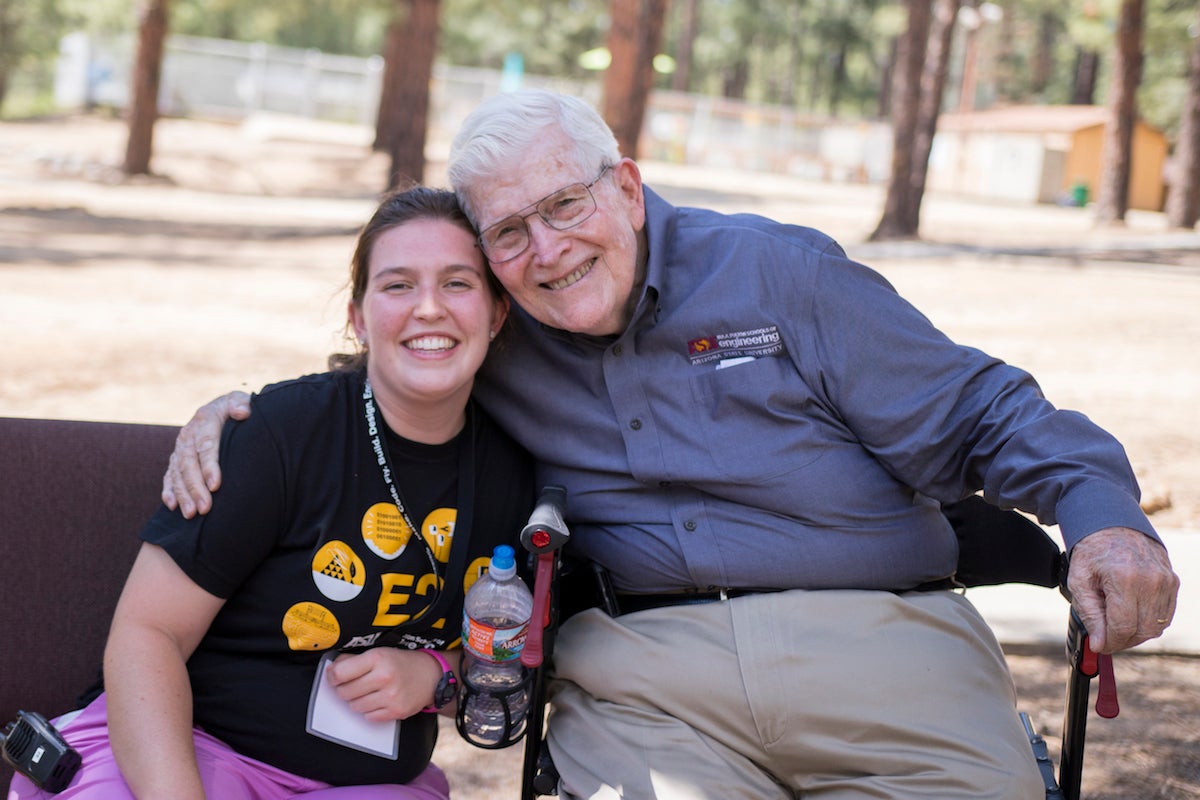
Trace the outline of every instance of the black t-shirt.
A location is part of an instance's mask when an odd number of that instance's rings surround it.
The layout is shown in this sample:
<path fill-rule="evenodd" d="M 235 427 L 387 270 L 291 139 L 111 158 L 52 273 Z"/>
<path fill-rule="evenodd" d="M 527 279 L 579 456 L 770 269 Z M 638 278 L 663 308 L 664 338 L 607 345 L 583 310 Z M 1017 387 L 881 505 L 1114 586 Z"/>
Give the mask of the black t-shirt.
<path fill-rule="evenodd" d="M 189 521 L 162 507 L 142 532 L 143 540 L 162 546 L 199 586 L 227 600 L 187 665 L 193 689 L 195 724 L 245 754 L 293 773 L 338 785 L 409 782 L 427 766 L 436 740 L 436 715 L 418 714 L 401 721 L 398 761 L 372 755 L 306 733 L 306 716 L 317 663 L 330 650 L 375 645 L 442 649 L 459 644 L 464 591 L 485 569 L 495 544 L 515 545 L 534 502 L 531 460 L 480 409 L 472 408 L 460 437 L 444 445 L 422 445 L 392 435 L 377 415 L 396 482 L 410 520 L 423 531 L 445 577 L 452 547 L 464 546 L 455 526 L 459 515 L 459 457 L 465 437 L 474 443 L 474 499 L 465 582 L 447 576 L 447 596 L 436 617 L 411 620 L 433 602 L 435 584 L 426 550 L 403 522 L 390 494 L 365 421 L 362 372 L 332 372 L 272 385 L 253 398 L 249 420 L 226 424 L 221 443 L 222 484 L 209 514 Z"/>

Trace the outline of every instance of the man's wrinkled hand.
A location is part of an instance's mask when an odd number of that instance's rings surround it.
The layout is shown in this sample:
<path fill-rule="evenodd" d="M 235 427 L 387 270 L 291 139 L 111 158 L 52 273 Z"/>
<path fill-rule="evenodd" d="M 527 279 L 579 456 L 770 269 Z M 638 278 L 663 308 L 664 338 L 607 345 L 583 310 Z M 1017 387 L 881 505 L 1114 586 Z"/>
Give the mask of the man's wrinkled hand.
<path fill-rule="evenodd" d="M 1073 604 L 1088 632 L 1092 649 L 1101 653 L 1111 653 L 1132 647 L 1161 635 L 1174 617 L 1180 580 L 1172 569 L 1166 550 L 1160 543 L 1138 531 L 1126 528 L 1108 528 L 1085 537 L 1071 551 L 1068 584 Z"/>
<path fill-rule="evenodd" d="M 219 488 L 221 479 L 218 457 L 219 442 L 224 423 L 229 419 L 246 419 L 250 413 L 250 395 L 241 391 L 235 391 L 211 401 L 200 408 L 180 431 L 163 478 L 162 501 L 168 508 L 178 509 L 185 518 L 207 513 L 212 507 L 212 493 Z"/>

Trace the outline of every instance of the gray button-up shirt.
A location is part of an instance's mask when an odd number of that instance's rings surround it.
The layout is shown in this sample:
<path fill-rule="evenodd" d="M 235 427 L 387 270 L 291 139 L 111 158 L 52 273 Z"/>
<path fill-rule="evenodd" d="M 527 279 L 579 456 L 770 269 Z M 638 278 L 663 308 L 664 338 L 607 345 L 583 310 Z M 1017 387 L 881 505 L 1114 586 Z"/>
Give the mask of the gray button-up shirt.
<path fill-rule="evenodd" d="M 1155 535 L 1139 506 L 1137 485 L 1121 445 L 1079 413 L 1054 409 L 1028 374 L 977 350 L 952 343 L 875 272 L 847 259 L 841 248 L 822 233 L 757 217 L 675 207 L 645 189 L 649 259 L 645 285 L 629 327 L 616 338 L 597 338 L 548 329 L 514 308 L 506 338 L 476 382 L 479 400 L 539 460 L 540 482 L 566 486 L 573 547 L 609 568 L 619 589 L 651 592 L 714 587 L 904 589 L 954 572 L 958 544 L 938 505 L 981 489 L 991 502 L 1032 512 L 1045 524 L 1059 524 L 1068 546 L 1102 527 L 1124 525 Z"/>

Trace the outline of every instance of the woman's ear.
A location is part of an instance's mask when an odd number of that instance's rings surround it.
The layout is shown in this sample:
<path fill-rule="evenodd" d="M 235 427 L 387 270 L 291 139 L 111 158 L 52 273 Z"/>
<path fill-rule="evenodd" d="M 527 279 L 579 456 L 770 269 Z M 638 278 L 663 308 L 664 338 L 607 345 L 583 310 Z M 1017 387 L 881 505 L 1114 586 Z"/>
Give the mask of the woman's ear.
<path fill-rule="evenodd" d="M 350 328 L 360 344 L 365 347 L 367 343 L 366 338 L 366 327 L 361 308 L 351 300 L 348 304 L 348 319 Z"/>
<path fill-rule="evenodd" d="M 504 325 L 510 309 L 510 300 L 506 292 L 496 299 L 496 304 L 495 317 L 491 326 L 489 338 L 494 340 Z"/>

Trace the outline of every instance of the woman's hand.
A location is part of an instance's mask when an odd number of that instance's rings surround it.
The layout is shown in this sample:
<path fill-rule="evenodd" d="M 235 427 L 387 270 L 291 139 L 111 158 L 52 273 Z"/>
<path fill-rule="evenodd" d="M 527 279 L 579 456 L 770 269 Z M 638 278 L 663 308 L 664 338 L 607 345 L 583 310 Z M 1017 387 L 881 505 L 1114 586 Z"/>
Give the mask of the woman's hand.
<path fill-rule="evenodd" d="M 418 650 L 402 650 L 390 647 L 376 647 L 361 653 L 338 656 L 326 673 L 340 698 L 349 703 L 351 709 L 363 715 L 367 721 L 376 722 L 406 718 L 419 712 L 431 704 L 435 689 L 443 674 L 443 670 L 436 660 Z"/>

